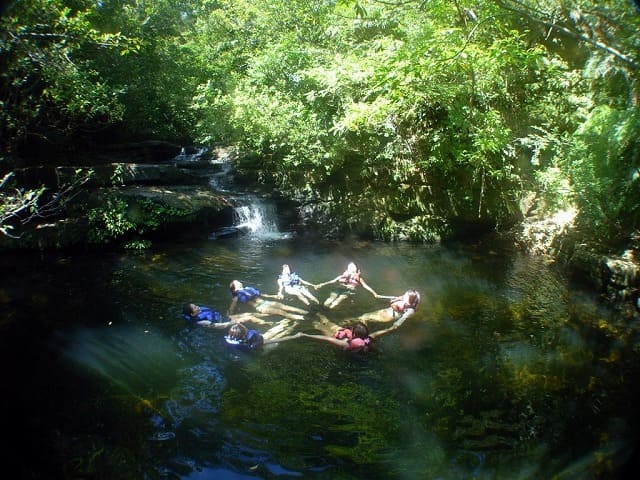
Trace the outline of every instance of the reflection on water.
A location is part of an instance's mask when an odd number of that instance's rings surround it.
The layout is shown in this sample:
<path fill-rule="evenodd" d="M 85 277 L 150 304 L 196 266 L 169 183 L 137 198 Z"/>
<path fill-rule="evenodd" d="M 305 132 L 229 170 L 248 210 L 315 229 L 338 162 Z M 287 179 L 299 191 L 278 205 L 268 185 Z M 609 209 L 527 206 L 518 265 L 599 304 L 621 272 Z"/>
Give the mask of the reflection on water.
<path fill-rule="evenodd" d="M 634 386 L 640 367 L 636 345 L 637 333 L 614 314 L 598 306 L 590 292 L 582 292 L 544 261 L 500 250 L 498 246 L 450 247 L 358 242 L 336 244 L 315 239 L 247 237 L 159 247 L 152 252 L 102 259 L 85 257 L 33 264 L 33 273 L 0 287 L 7 318 L 24 319 L 11 300 L 25 295 L 27 285 L 39 288 L 38 311 L 50 310 L 46 329 L 4 328 L 5 355 L 22 355 L 17 345 L 30 344 L 29 354 L 43 346 L 52 361 L 45 376 L 41 362 L 23 362 L 22 385 L 7 392 L 11 398 L 31 397 L 41 390 L 53 392 L 48 406 L 39 411 L 16 401 L 9 408 L 31 412 L 27 427 L 56 432 L 57 450 L 39 463 L 44 468 L 58 467 L 69 479 L 107 471 L 111 478 L 132 478 L 123 472 L 139 471 L 139 478 L 238 479 L 250 478 L 487 479 L 538 478 L 615 478 L 615 469 L 628 457 L 637 417 Z M 367 356 L 350 356 L 328 345 L 300 339 L 251 356 L 230 354 L 221 341 L 225 331 L 187 326 L 179 313 L 183 303 L 192 302 L 225 311 L 230 302 L 228 283 L 235 278 L 273 294 L 281 264 L 287 262 L 307 280 L 317 284 L 339 275 L 349 261 L 357 261 L 367 282 L 380 294 L 393 295 L 414 287 L 422 293 L 422 308 L 400 330 L 377 341 L 379 351 Z M 363 290 L 326 315 L 338 323 L 385 305 Z M 58 312 L 52 307 L 66 291 L 77 293 L 90 284 L 74 276 L 77 264 L 92 265 L 91 288 Z M 98 322 L 85 314 L 90 305 L 101 305 Z M 314 311 L 297 328 L 311 333 Z M 314 293 L 323 301 L 333 290 L 329 285 Z M 50 388 L 53 383 L 74 388 Z"/>

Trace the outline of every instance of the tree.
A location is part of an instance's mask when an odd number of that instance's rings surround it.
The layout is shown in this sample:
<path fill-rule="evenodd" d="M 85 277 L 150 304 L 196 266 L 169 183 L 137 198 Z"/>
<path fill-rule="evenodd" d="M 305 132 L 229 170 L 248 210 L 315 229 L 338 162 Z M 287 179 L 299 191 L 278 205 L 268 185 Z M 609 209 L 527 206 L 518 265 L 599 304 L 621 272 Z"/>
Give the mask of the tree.
<path fill-rule="evenodd" d="M 0 146 L 4 155 L 15 152 L 16 147 L 38 138 L 50 144 L 62 144 L 83 128 L 94 129 L 122 119 L 123 106 L 118 99 L 118 91 L 107 84 L 93 67 L 91 56 L 104 50 L 115 50 L 122 54 L 135 50 L 137 42 L 118 33 L 100 32 L 93 27 L 90 20 L 96 2 L 75 2 L 34 0 L 29 2 L 15 2 L 10 5 L 1 20 L 3 34 L 0 40 L 0 52 L 2 59 L 2 73 L 0 79 L 2 142 Z"/>

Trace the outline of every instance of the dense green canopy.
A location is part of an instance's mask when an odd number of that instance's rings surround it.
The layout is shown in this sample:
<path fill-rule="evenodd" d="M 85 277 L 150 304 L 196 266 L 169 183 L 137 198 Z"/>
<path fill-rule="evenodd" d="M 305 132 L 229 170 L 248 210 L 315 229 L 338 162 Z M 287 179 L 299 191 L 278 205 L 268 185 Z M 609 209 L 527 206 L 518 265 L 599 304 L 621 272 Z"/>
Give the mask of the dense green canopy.
<path fill-rule="evenodd" d="M 463 225 L 508 226 L 522 217 L 523 199 L 536 195 L 538 209 L 578 208 L 578 228 L 592 237 L 627 242 L 637 235 L 640 222 L 640 35 L 640 9 L 633 0 L 355 0 L 33 0 L 12 2 L 2 17 L 0 85 L 2 174 L 12 172 L 14 156 L 36 144 L 69 145 L 112 140 L 152 138 L 199 144 L 235 143 L 247 153 L 257 179 L 276 186 L 291 196 L 325 205 L 327 218 L 338 218 L 344 226 L 383 238 L 438 239 Z M 6 230 L 16 209 L 28 200 L 2 189 L 1 224 Z"/>

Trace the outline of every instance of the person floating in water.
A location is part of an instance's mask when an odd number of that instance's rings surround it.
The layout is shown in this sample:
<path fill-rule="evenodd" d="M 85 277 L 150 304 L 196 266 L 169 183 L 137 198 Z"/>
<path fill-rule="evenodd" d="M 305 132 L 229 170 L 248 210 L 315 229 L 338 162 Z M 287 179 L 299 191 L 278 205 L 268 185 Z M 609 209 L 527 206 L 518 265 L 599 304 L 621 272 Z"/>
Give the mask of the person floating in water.
<path fill-rule="evenodd" d="M 284 293 L 297 297 L 302 302 L 309 306 L 311 301 L 319 305 L 319 300 L 310 292 L 306 285 L 315 287 L 316 286 L 301 278 L 297 273 L 293 272 L 288 264 L 283 264 L 281 274 L 277 277 L 278 292 L 275 296 L 280 299 L 284 299 Z"/>
<path fill-rule="evenodd" d="M 239 280 L 233 280 L 230 284 L 230 291 L 232 296 L 232 300 L 229 311 L 230 316 L 235 310 L 238 303 L 250 305 L 259 313 L 267 315 L 276 315 L 293 320 L 304 320 L 304 316 L 309 313 L 305 310 L 278 302 L 267 300 L 261 297 L 276 298 L 276 296 L 263 294 L 257 289 L 249 286 L 245 287 Z"/>
<path fill-rule="evenodd" d="M 332 292 L 329 297 L 325 300 L 324 304 L 327 308 L 332 309 L 336 307 L 351 295 L 352 295 L 358 286 L 361 286 L 377 298 L 381 298 L 381 296 L 376 293 L 373 288 L 366 283 L 359 269 L 355 263 L 352 262 L 347 265 L 347 269 L 340 275 L 331 280 L 315 285 L 316 290 L 326 285 L 334 283 L 339 283 L 344 289 L 340 292 Z"/>
<path fill-rule="evenodd" d="M 205 306 L 199 306 L 192 303 L 188 303 L 183 306 L 182 314 L 185 319 L 189 322 L 204 326 L 210 326 L 213 324 L 218 324 L 226 326 L 231 323 L 229 318 L 224 316 L 218 311 L 214 311 L 210 308 Z"/>
<path fill-rule="evenodd" d="M 263 335 L 255 329 L 249 329 L 241 323 L 237 323 L 232 325 L 229 329 L 228 334 L 224 336 L 224 340 L 229 347 L 244 351 L 254 351 L 263 345 L 264 341 Z"/>
<path fill-rule="evenodd" d="M 405 320 L 414 314 L 417 310 L 421 300 L 420 294 L 415 290 L 411 289 L 406 291 L 403 295 L 390 298 L 389 307 L 372 312 L 366 313 L 356 318 L 356 320 L 366 323 L 373 322 L 389 322 L 398 320 L 402 318 Z"/>
<path fill-rule="evenodd" d="M 369 333 L 368 327 L 363 322 L 357 322 L 352 325 L 345 327 L 338 327 L 332 332 L 328 331 L 324 334 L 312 334 L 302 333 L 300 336 L 327 342 L 340 347 L 344 350 L 356 352 L 368 352 L 372 347 L 372 337 Z"/>
<path fill-rule="evenodd" d="M 344 350 L 358 352 L 367 352 L 374 347 L 373 341 L 374 339 L 392 332 L 400 327 L 412 314 L 405 315 L 401 315 L 390 327 L 370 333 L 366 324 L 362 320 L 357 320 L 350 325 L 345 327 L 341 327 L 331 321 L 323 315 L 318 313 L 320 320 L 313 323 L 314 327 L 324 334 L 316 334 L 300 333 L 295 336 L 287 337 L 284 340 L 300 337 L 304 337 L 327 342 L 340 347 Z M 416 310 L 409 309 L 413 312 Z M 276 338 L 273 342 L 277 342 Z"/>
<path fill-rule="evenodd" d="M 264 345 L 272 343 L 278 343 L 301 337 L 301 333 L 290 336 L 284 336 L 284 333 L 290 330 L 291 324 L 291 320 L 284 319 L 263 334 L 254 329 L 250 329 L 241 323 L 233 324 L 224 338 L 225 343 L 231 348 L 243 351 L 250 352 L 255 351 Z"/>
<path fill-rule="evenodd" d="M 183 306 L 182 314 L 186 321 L 203 326 L 214 328 L 225 328 L 235 323 L 250 322 L 261 324 L 269 324 L 273 323 L 262 319 L 268 315 L 247 313 L 224 316 L 218 311 L 213 310 L 205 306 L 200 306 L 190 303 Z"/>

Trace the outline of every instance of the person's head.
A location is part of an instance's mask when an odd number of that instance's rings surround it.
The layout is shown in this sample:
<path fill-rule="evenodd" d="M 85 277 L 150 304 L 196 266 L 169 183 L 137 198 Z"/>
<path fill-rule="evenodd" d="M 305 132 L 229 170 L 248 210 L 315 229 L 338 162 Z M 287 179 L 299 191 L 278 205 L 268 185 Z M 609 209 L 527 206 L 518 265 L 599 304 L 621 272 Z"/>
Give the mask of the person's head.
<path fill-rule="evenodd" d="M 404 297 L 406 303 L 410 305 L 415 309 L 416 311 L 420 302 L 420 297 L 419 293 L 415 290 L 412 289 L 405 292 Z"/>
<path fill-rule="evenodd" d="M 242 289 L 243 288 L 243 284 L 239 281 L 238 280 L 234 280 L 230 283 L 229 287 L 232 294 Z"/>
<path fill-rule="evenodd" d="M 355 274 L 359 272 L 359 270 L 357 266 L 354 262 L 350 262 L 347 266 L 347 272 L 351 274 Z"/>
<path fill-rule="evenodd" d="M 352 332 L 353 338 L 359 338 L 364 339 L 368 338 L 369 334 L 368 328 L 367 327 L 364 323 L 360 322 L 357 322 L 353 327 Z"/>
<path fill-rule="evenodd" d="M 282 274 L 287 275 L 291 273 L 291 270 L 289 265 L 287 264 L 283 264 L 282 267 Z"/>
<path fill-rule="evenodd" d="M 185 304 L 183 307 L 183 313 L 184 315 L 188 315 L 192 317 L 196 317 L 200 312 L 201 311 L 200 307 L 192 303 L 188 303 L 190 304 Z"/>
<path fill-rule="evenodd" d="M 240 323 L 235 323 L 229 328 L 228 335 L 230 339 L 235 340 L 243 340 L 246 338 L 248 330 L 247 327 Z"/>

